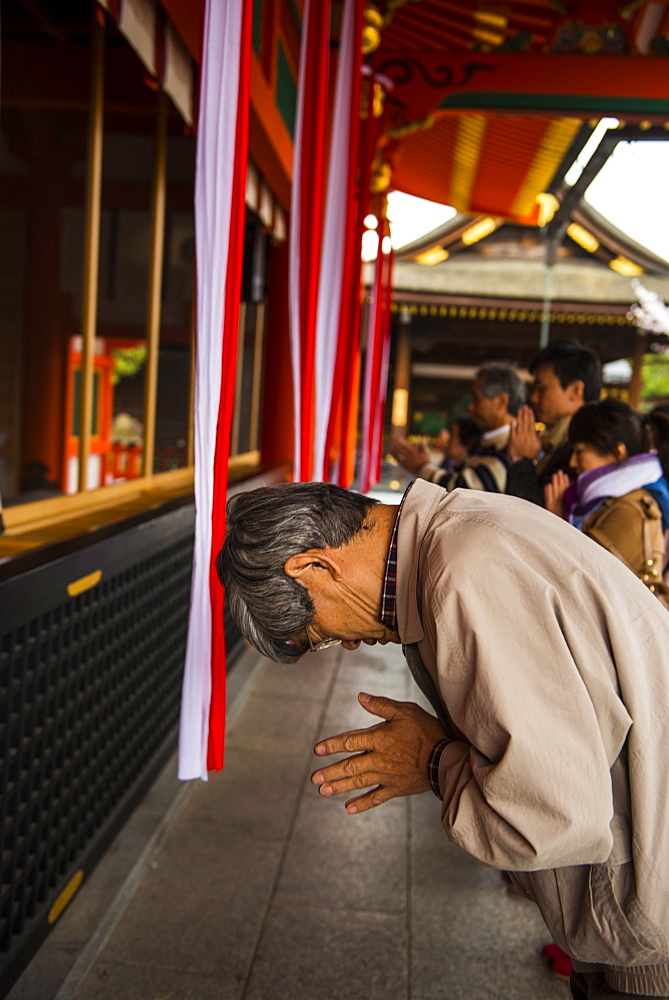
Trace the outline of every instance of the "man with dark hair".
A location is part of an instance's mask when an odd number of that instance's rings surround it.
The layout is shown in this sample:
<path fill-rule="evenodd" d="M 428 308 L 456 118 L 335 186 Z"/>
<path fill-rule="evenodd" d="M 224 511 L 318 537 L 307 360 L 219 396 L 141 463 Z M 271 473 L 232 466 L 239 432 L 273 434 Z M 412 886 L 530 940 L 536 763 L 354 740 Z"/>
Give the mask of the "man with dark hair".
<path fill-rule="evenodd" d="M 472 387 L 472 399 L 467 409 L 483 432 L 479 446 L 456 472 L 435 464 L 429 451 L 425 446 L 416 446 L 403 437 L 395 438 L 391 444 L 391 453 L 406 470 L 421 478 L 435 483 L 447 489 L 466 488 L 504 493 L 506 486 L 507 472 L 510 462 L 506 449 L 512 422 L 525 401 L 525 385 L 515 366 L 502 362 L 488 362 L 478 369 Z"/>
<path fill-rule="evenodd" d="M 441 801 L 441 823 L 449 839 L 467 854 L 510 874 L 516 887 L 537 903 L 552 935 L 573 960 L 572 995 L 579 1000 L 669 997 L 669 804 L 666 787 L 669 764 L 669 617 L 652 593 L 616 558 L 554 514 L 511 497 L 461 489 L 451 493 L 418 479 L 410 485 L 399 507 L 374 503 L 326 483 L 288 484 L 237 494 L 228 505 L 228 532 L 218 565 L 233 616 L 243 635 L 268 656 L 287 662 L 336 643 L 353 650 L 362 642 L 402 643 L 408 667 L 433 708 L 433 715 L 412 703 L 361 693 L 359 703 L 380 721 L 372 727 L 331 736 L 316 744 L 316 755 L 349 754 L 335 763 L 322 762 L 311 778 L 321 795 L 354 794 L 346 803 L 348 814 L 360 813 L 396 797 L 432 790 Z"/>
<path fill-rule="evenodd" d="M 599 360 L 593 352 L 574 341 L 562 340 L 550 344 L 535 357 L 529 367 L 535 379 L 528 399 L 535 411 L 527 407 L 521 408 L 511 430 L 507 450 L 512 463 L 508 471 L 506 493 L 519 496 L 538 504 L 543 504 L 545 485 L 550 482 L 555 471 L 568 471 L 571 448 L 568 442 L 568 431 L 571 417 L 584 403 L 598 401 L 601 391 L 601 368 Z M 535 429 L 535 418 L 545 425 L 546 429 L 540 436 Z"/>

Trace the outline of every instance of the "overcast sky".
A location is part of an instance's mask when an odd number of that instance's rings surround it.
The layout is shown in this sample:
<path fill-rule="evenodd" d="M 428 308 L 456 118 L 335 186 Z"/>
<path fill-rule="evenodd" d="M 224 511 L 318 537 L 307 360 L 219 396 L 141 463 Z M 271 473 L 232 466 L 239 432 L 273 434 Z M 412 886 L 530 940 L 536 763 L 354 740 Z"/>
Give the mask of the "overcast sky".
<path fill-rule="evenodd" d="M 661 257 L 669 260 L 669 141 L 619 142 L 611 156 L 586 192 L 586 200 L 617 227 Z"/>
<path fill-rule="evenodd" d="M 630 143 L 619 143 L 611 156 L 586 192 L 586 200 L 598 211 L 624 232 L 657 254 L 669 260 L 669 135 L 668 140 Z M 389 196 L 388 214 L 390 219 L 393 245 L 398 248 L 440 225 L 456 214 L 452 207 L 433 203 L 398 192 L 392 192 Z"/>

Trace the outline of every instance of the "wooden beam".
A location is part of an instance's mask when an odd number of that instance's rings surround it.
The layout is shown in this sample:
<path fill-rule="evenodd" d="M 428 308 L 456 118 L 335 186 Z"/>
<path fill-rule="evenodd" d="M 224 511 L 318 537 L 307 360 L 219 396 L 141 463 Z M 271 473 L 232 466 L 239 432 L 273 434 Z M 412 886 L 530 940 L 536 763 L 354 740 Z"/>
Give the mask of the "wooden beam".
<path fill-rule="evenodd" d="M 87 490 L 87 476 L 90 447 L 93 394 L 93 363 L 97 318 L 98 284 L 100 246 L 100 225 L 104 100 L 104 64 L 105 32 L 102 11 L 94 4 L 92 17 L 91 52 L 86 181 L 84 266 L 82 301 L 82 342 L 78 487 L 79 492 Z"/>
<path fill-rule="evenodd" d="M 256 305 L 255 312 L 255 329 L 252 378 L 252 394 L 250 420 L 249 449 L 259 449 L 259 432 L 261 401 L 262 377 L 264 346 L 265 316 L 265 303 L 261 302 Z"/>
<path fill-rule="evenodd" d="M 165 228 L 166 174 L 167 99 L 162 89 L 157 96 L 151 217 L 152 221 L 146 337 L 147 350 L 145 368 L 144 425 L 144 458 L 143 469 L 145 477 L 153 474 L 155 444 L 156 410 L 161 313 L 161 298 L 163 271 Z"/>
<path fill-rule="evenodd" d="M 402 128 L 434 111 L 483 110 L 588 118 L 616 115 L 651 118 L 655 114 L 664 120 L 669 114 L 669 99 L 666 88 L 666 59 L 659 56 L 600 55 L 592 56 L 550 53 L 533 54 L 506 52 L 419 52 L 408 54 L 404 51 L 391 52 L 381 47 L 371 60 L 374 70 L 394 82 L 385 100 L 383 125 L 385 131 Z"/>
<path fill-rule="evenodd" d="M 246 333 L 247 302 L 242 301 L 240 307 L 238 333 L 237 364 L 235 378 L 235 398 L 232 419 L 230 455 L 232 457 L 240 453 L 240 441 L 242 398 L 244 358 L 244 344 Z"/>
<path fill-rule="evenodd" d="M 629 404 L 632 408 L 637 409 L 641 401 L 643 356 L 648 351 L 648 335 L 641 330 L 637 330 L 637 335 L 635 339 L 632 360 L 632 373 L 629 388 Z"/>

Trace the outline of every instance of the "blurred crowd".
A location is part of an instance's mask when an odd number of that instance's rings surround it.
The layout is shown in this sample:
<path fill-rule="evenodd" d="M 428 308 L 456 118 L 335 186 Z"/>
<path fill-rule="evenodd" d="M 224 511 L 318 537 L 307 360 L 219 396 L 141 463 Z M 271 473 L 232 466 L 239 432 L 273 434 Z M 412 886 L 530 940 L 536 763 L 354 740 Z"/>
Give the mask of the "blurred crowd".
<path fill-rule="evenodd" d="M 602 398 L 601 364 L 593 351 L 573 341 L 556 341 L 538 353 L 529 368 L 533 380 L 528 388 L 515 366 L 494 361 L 481 366 L 474 379 L 468 411 L 455 418 L 441 437 L 442 454 L 436 459 L 424 441 L 418 445 L 401 436 L 392 440 L 391 451 L 397 461 L 411 474 L 442 485 L 445 489 L 468 488 L 508 494 L 542 505 L 616 555 L 669 608 L 669 407 L 659 406 L 644 415 L 615 397 Z"/>

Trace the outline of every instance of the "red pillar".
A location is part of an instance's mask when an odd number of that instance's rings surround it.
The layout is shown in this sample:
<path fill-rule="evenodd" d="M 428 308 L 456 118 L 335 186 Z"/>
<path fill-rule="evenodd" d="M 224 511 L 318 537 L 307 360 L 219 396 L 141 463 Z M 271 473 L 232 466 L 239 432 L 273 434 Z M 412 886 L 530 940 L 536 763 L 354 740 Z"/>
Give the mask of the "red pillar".
<path fill-rule="evenodd" d="M 261 462 L 266 463 L 285 461 L 292 463 L 294 450 L 293 397 L 293 380 L 291 362 L 289 317 L 289 292 L 288 273 L 289 259 L 288 242 L 270 247 L 267 276 L 267 302 L 261 434 Z"/>

